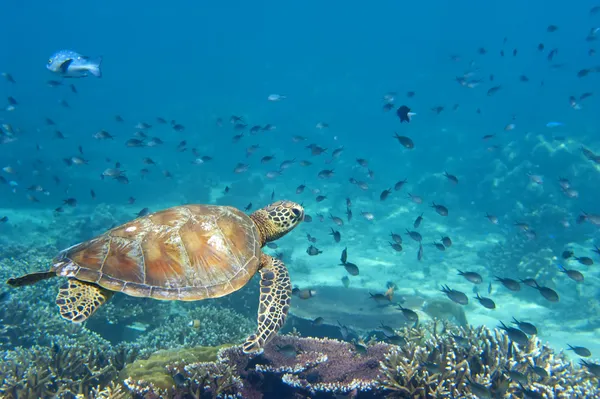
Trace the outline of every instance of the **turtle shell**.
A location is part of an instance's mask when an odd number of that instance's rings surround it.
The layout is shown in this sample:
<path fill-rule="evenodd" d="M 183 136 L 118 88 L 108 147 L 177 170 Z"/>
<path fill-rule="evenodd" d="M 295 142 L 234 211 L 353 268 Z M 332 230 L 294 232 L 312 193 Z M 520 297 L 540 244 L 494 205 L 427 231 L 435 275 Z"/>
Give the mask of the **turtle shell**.
<path fill-rule="evenodd" d="M 237 290 L 246 284 L 258 270 L 261 252 L 261 245 L 256 225 L 248 215 L 233 207 L 202 205 L 185 205 L 171 208 L 147 215 L 110 230 L 102 235 L 62 251 L 54 260 L 53 270 L 59 275 L 97 284 L 106 289 L 140 297 L 150 297 L 155 299 L 192 301 L 223 296 Z"/>

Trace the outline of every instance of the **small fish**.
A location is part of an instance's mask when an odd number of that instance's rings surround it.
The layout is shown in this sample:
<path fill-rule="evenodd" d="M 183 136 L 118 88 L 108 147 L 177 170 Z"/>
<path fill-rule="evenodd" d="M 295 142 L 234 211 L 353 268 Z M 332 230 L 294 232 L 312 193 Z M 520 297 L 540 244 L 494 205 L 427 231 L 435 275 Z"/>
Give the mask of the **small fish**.
<path fill-rule="evenodd" d="M 588 349 L 584 347 L 578 346 L 574 347 L 568 344 L 567 343 L 568 349 L 566 350 L 570 350 L 577 354 L 578 356 L 585 357 L 590 357 L 591 355 L 591 351 Z"/>
<path fill-rule="evenodd" d="M 513 319 L 512 323 L 518 326 L 518 328 L 524 332 L 529 335 L 537 335 L 538 333 L 537 329 L 533 324 L 526 322 L 518 321 L 517 319 L 513 317 Z"/>
<path fill-rule="evenodd" d="M 437 213 L 442 216 L 448 216 L 448 210 L 445 206 L 436 204 L 433 201 L 432 204 L 430 207 L 434 208 Z"/>
<path fill-rule="evenodd" d="M 481 275 L 475 272 L 463 272 L 460 270 L 458 270 L 458 275 L 462 276 L 468 281 L 474 284 L 478 284 L 482 283 L 483 280 Z"/>
<path fill-rule="evenodd" d="M 2 216 L 4 217 L 0 218 L 0 223 L 4 223 L 8 222 L 9 218 L 8 220 L 8 216 Z"/>
<path fill-rule="evenodd" d="M 378 305 L 385 305 L 390 303 L 390 301 L 389 297 L 379 293 L 375 294 L 373 294 L 369 292 L 370 298 L 374 300 Z"/>
<path fill-rule="evenodd" d="M 349 287 L 350 281 L 349 277 L 347 276 L 343 276 L 341 280 L 344 287 L 347 288 Z"/>
<path fill-rule="evenodd" d="M 324 251 L 319 250 L 319 249 L 312 245 L 307 248 L 306 253 L 310 256 L 315 256 L 320 254 Z"/>
<path fill-rule="evenodd" d="M 458 178 L 456 176 L 449 174 L 445 170 L 444 175 L 448 180 L 454 184 L 458 184 Z"/>
<path fill-rule="evenodd" d="M 478 292 L 475 298 L 476 299 L 477 299 L 481 305 L 488 309 L 495 309 L 496 306 L 493 300 L 489 298 L 483 297 L 480 296 Z"/>
<path fill-rule="evenodd" d="M 383 191 L 382 192 L 380 195 L 380 201 L 385 201 L 390 194 L 391 194 L 392 190 L 391 189 L 387 189 Z"/>
<path fill-rule="evenodd" d="M 304 299 L 305 300 L 315 296 L 316 295 L 316 291 L 311 289 L 305 289 L 301 290 L 298 290 L 296 294 L 300 299 Z"/>
<path fill-rule="evenodd" d="M 423 213 L 421 213 L 421 215 L 416 218 L 413 224 L 413 226 L 416 230 L 417 227 L 418 229 L 421 224 L 423 220 Z"/>
<path fill-rule="evenodd" d="M 67 78 L 80 78 L 89 76 L 90 74 L 99 78 L 102 77 L 101 67 L 102 57 L 91 58 L 70 50 L 60 50 L 52 55 L 49 59 L 46 66 L 48 70 Z"/>
<path fill-rule="evenodd" d="M 399 118 L 401 123 L 405 122 L 409 123 L 412 115 L 411 110 L 408 106 L 404 105 L 402 105 L 397 109 L 396 113 Z"/>
<path fill-rule="evenodd" d="M 495 275 L 496 281 L 497 281 L 501 282 L 504 286 L 510 290 L 515 292 L 520 291 L 521 288 L 519 282 L 515 280 L 508 278 L 503 278 L 496 276 Z"/>
<path fill-rule="evenodd" d="M 403 179 L 405 180 L 398 181 L 394 186 L 394 190 L 397 191 L 401 190 L 404 185 L 405 184 L 407 183 L 407 179 Z"/>
<path fill-rule="evenodd" d="M 342 264 L 341 264 L 351 276 L 355 276 L 359 275 L 359 268 L 354 264 L 350 262 L 346 262 Z"/>
<path fill-rule="evenodd" d="M 519 329 L 511 327 L 507 327 L 501 320 L 501 326 L 497 327 L 504 330 L 505 330 L 509 338 L 514 342 L 520 345 L 526 346 L 529 342 L 529 338 L 528 337 L 524 332 Z"/>
<path fill-rule="evenodd" d="M 280 101 L 287 98 L 286 96 L 278 94 L 270 94 L 267 98 L 268 101 L 275 102 Z"/>
<path fill-rule="evenodd" d="M 447 285 L 445 286 L 442 285 L 442 289 L 441 292 L 445 293 L 450 300 L 461 305 L 467 305 L 468 303 L 468 297 L 462 292 L 456 290 L 450 289 Z"/>
<path fill-rule="evenodd" d="M 404 136 L 401 136 L 396 133 L 395 134 L 393 137 L 397 139 L 401 145 L 408 149 L 412 149 L 414 148 L 414 144 L 413 140 L 408 137 Z"/>

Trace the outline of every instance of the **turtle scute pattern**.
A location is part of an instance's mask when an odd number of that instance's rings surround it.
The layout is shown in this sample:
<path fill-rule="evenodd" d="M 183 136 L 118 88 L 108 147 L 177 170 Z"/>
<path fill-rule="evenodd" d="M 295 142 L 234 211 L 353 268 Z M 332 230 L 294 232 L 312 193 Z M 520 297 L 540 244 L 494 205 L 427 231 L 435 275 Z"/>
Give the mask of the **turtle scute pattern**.
<path fill-rule="evenodd" d="M 257 332 L 249 337 L 242 346 L 245 353 L 254 353 L 262 351 L 262 349 L 277 333 L 284 324 L 290 307 L 292 287 L 288 271 L 283 262 L 263 254 L 260 285 L 260 294 L 258 314 L 258 327 Z"/>
<path fill-rule="evenodd" d="M 95 283 L 109 290 L 122 292 L 134 296 L 158 299 L 191 301 L 224 296 L 244 286 L 255 273 L 259 266 L 260 246 L 258 231 L 255 225 L 247 215 L 232 207 L 203 205 L 186 205 L 163 210 L 129 222 L 87 242 L 66 250 L 55 261 L 57 274 Z"/>

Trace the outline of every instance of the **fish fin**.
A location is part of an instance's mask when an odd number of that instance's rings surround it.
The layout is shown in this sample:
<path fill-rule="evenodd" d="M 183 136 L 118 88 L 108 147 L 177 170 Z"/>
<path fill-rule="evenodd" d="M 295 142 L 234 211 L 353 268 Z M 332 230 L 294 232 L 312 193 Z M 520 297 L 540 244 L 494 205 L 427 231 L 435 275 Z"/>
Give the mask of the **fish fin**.
<path fill-rule="evenodd" d="M 61 73 L 67 73 L 68 67 L 72 64 L 73 60 L 74 59 L 69 59 L 65 61 L 59 66 Z"/>
<path fill-rule="evenodd" d="M 89 69 L 88 69 L 91 74 L 99 78 L 103 77 L 102 76 L 101 65 L 102 61 L 102 57 L 98 57 L 94 59 L 90 59 L 89 65 Z"/>

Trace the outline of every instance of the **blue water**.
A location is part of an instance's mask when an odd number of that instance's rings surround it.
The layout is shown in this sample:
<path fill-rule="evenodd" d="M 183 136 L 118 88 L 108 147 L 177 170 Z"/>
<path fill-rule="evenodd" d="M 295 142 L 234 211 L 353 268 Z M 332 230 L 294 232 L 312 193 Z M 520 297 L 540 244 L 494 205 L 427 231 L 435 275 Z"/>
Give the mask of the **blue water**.
<path fill-rule="evenodd" d="M 19 186 L 0 185 L 0 217 L 10 215 L 7 223 L 0 223 L 0 241 L 5 245 L 46 242 L 60 249 L 86 239 L 130 218 L 145 206 L 152 211 L 185 203 L 212 203 L 259 209 L 273 198 L 300 201 L 315 220 L 287 241 L 291 272 L 301 264 L 316 269 L 333 265 L 346 245 L 369 261 L 402 265 L 415 271 L 417 246 L 407 237 L 402 257 L 385 247 L 389 231 L 403 232 L 421 212 L 426 212 L 426 262 L 433 272 L 424 283 L 411 278 L 405 289 L 439 286 L 458 268 L 482 270 L 486 284 L 498 270 L 483 260 L 489 248 L 480 242 L 500 239 L 506 261 L 501 270 L 524 279 L 522 259 L 541 256 L 534 270 L 562 294 L 554 310 L 558 317 L 567 317 L 570 308 L 590 307 L 586 317 L 577 312 L 577 322 L 596 320 L 582 329 L 586 340 L 597 335 L 598 267 L 569 263 L 586 274 L 586 285 L 582 292 L 556 270 L 562 250 L 575 247 L 576 255 L 600 259 L 591 250 L 600 242 L 597 225 L 575 223 L 581 211 L 600 214 L 599 167 L 581 155 L 580 146 L 600 153 L 598 126 L 600 72 L 577 77 L 578 70 L 600 66 L 598 41 L 585 41 L 590 29 L 600 26 L 600 13 L 589 15 L 594 1 L 505 1 L 497 3 L 466 1 L 293 2 L 119 2 L 110 0 L 101 2 L 4 1 L 0 6 L 0 72 L 11 73 L 16 84 L 0 78 L 0 102 L 11 96 L 19 102 L 14 111 L 0 111 L 0 121 L 16 129 L 16 141 L 0 145 L 0 167 L 11 166 L 17 173 L 0 173 Z M 65 79 L 60 87 L 48 87 L 47 80 L 62 80 L 44 67 L 51 54 L 60 49 L 70 49 L 91 57 L 103 56 L 102 78 Z M 318 224 L 316 214 L 344 216 L 346 196 L 354 200 L 354 220 L 342 228 L 342 242 L 335 245 L 327 235 L 333 223 Z M 455 250 L 466 255 L 483 251 L 476 266 L 431 250 L 430 242 L 451 233 L 460 234 Z M 87 223 L 99 205 L 110 205 L 116 221 L 99 222 L 69 238 L 51 226 Z M 160 137 L 165 144 L 152 148 L 126 148 L 140 121 L 152 124 L 147 137 Z M 241 141 L 233 144 L 232 115 L 240 116 L 250 126 L 272 124 L 277 129 L 250 136 L 247 128 Z M 364 287 L 382 286 L 390 278 L 402 279 L 402 274 L 372 267 L 360 283 Z M 304 255 L 306 232 L 321 238 L 316 247 L 332 255 L 324 261 Z M 263 176 L 290 159 L 312 161 L 310 168 L 294 165 L 275 180 Z M 124 185 L 99 175 L 119 161 L 130 182 Z M 512 224 L 527 220 L 538 235 L 529 242 Z M 558 177 L 568 178 L 580 197 L 568 198 L 559 190 Z M 477 88 L 461 87 L 455 79 L 469 72 L 482 81 Z M 406 177 L 409 184 L 382 203 L 380 193 Z M 394 110 L 404 104 L 416 113 L 409 124 L 401 124 Z M 451 216 L 442 220 L 427 206 L 433 201 L 449 206 Z M 413 138 L 415 150 L 405 150 L 393 137 L 395 132 Z M 77 198 L 78 206 L 57 215 L 54 211 L 66 198 Z M 569 105 L 569 97 L 592 92 L 577 111 Z M 372 181 L 354 159 L 365 158 L 376 175 Z M 324 284 L 339 280 L 342 270 L 324 270 Z M 66 166 L 62 159 L 82 155 L 90 164 Z M 306 146 L 315 143 L 328 149 L 325 155 L 311 156 Z M 214 160 L 194 166 L 192 148 Z M 407 191 L 423 196 L 425 204 L 417 206 L 405 198 Z M 394 92 L 394 109 L 384 112 L 384 94 Z M 368 182 L 370 189 L 365 192 L 347 182 L 351 178 Z M 116 138 L 99 142 L 91 136 L 103 129 Z M 329 180 L 317 179 L 318 171 L 332 168 L 336 174 Z M 251 164 L 249 171 L 238 175 L 232 171 L 238 162 Z M 314 285 L 320 279 L 298 273 L 297 281 Z M 445 170 L 460 178 L 455 187 L 441 175 Z M 334 149 L 344 146 L 343 156 L 328 163 Z M 544 184 L 537 186 L 526 174 L 543 175 Z M 328 198 L 319 204 L 310 189 L 317 189 Z M 488 223 L 486 212 L 499 217 L 499 227 Z M 375 222 L 364 221 L 360 211 L 373 212 Z M 182 133 L 171 129 L 170 120 L 186 126 Z M 287 96 L 280 102 L 266 100 L 271 93 Z M 31 185 L 41 185 L 48 194 L 26 190 Z M 247 158 L 246 148 L 259 143 L 256 153 Z M 33 227 L 28 220 L 38 218 L 46 228 Z M 259 163 L 265 155 L 277 156 L 270 164 Z M 305 194 L 295 195 L 296 186 L 307 184 Z M 143 157 L 151 157 L 158 166 L 142 164 Z M 551 49 L 559 49 L 552 62 L 546 58 Z M 294 135 L 305 136 L 306 142 L 292 143 Z M 498 84 L 502 88 L 492 96 L 485 93 Z M 184 140 L 188 143 L 183 153 L 175 149 Z M 522 297 L 535 303 L 533 290 Z M 55 139 L 55 129 L 63 133 L 66 140 Z M 471 285 L 452 285 L 470 293 Z M 566 345 L 559 338 L 552 342 L 560 349 Z M 318 122 L 330 124 L 328 129 L 316 129 Z M 169 123 L 160 125 L 155 118 L 164 117 Z M 149 176 L 141 177 L 142 167 L 150 170 Z M 57 125 L 48 126 L 44 118 L 51 118 Z M 444 106 L 438 115 L 431 108 Z M 516 129 L 504 130 L 512 122 Z"/>

